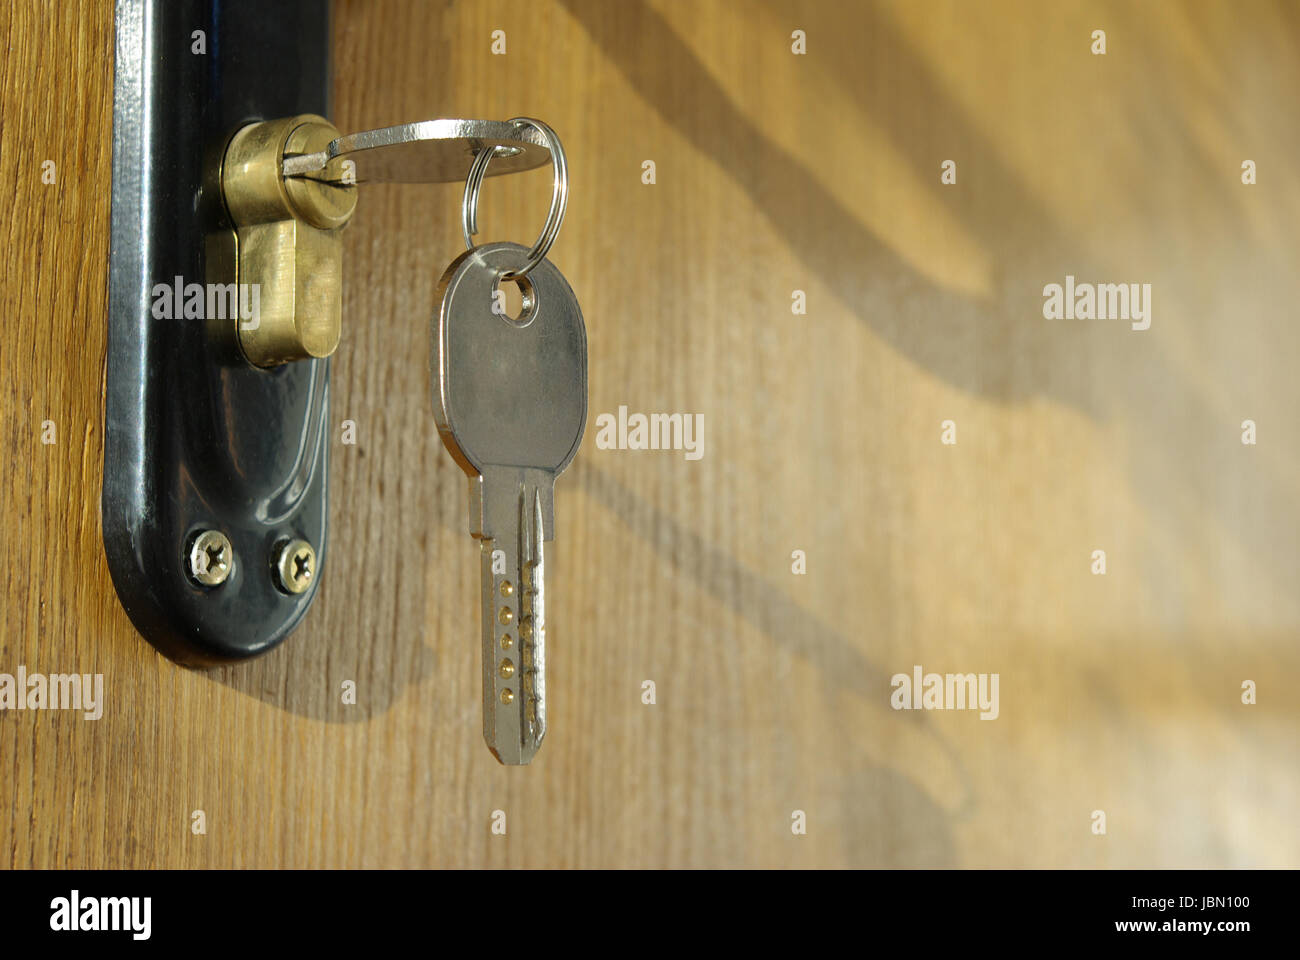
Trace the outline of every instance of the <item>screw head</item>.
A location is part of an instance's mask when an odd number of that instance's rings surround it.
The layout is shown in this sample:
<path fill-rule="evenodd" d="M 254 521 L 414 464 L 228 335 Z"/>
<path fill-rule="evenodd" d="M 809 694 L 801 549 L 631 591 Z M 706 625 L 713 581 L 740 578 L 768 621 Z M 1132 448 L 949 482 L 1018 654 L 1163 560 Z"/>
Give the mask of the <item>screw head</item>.
<path fill-rule="evenodd" d="M 273 561 L 273 568 L 277 587 L 288 594 L 300 594 L 306 591 L 315 577 L 317 560 L 313 547 L 305 540 L 295 539 L 284 541 L 277 547 Z"/>
<path fill-rule="evenodd" d="M 189 574 L 193 580 L 203 586 L 214 587 L 223 584 L 228 578 L 233 569 L 234 563 L 233 549 L 229 540 L 224 533 L 217 530 L 203 530 L 192 542 L 187 556 Z"/>

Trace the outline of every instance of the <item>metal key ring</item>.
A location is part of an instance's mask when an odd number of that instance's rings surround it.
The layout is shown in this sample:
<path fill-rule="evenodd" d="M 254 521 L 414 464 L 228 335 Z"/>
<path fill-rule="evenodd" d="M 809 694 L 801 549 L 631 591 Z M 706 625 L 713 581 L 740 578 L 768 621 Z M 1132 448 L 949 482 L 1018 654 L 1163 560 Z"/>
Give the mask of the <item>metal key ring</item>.
<path fill-rule="evenodd" d="M 567 159 L 559 138 L 547 124 L 531 118 L 519 117 L 508 121 L 517 126 L 530 126 L 540 132 L 546 141 L 554 172 L 552 201 L 547 219 L 537 241 L 529 252 L 521 268 L 503 273 L 500 279 L 515 280 L 523 278 L 543 260 L 558 235 L 567 206 L 568 186 Z M 477 233 L 477 210 L 479 194 L 488 165 L 497 151 L 509 149 L 497 146 L 481 150 L 475 157 L 466 180 L 462 209 L 462 223 L 467 249 L 474 250 L 473 236 Z"/>

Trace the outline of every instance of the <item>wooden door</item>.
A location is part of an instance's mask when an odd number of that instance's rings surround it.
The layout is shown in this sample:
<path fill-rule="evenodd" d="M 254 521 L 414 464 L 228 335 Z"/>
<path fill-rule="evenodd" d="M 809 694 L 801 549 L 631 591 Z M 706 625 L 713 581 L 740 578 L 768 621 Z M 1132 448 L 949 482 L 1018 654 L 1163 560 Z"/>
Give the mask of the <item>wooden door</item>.
<path fill-rule="evenodd" d="M 2 451 L 0 669 L 103 673 L 102 718 L 51 711 L 0 711 L 0 862 L 12 867 L 559 866 L 1295 866 L 1300 600 L 1296 240 L 1300 20 L 1286 4 L 630 2 L 338 2 L 335 13 L 335 122 L 343 131 L 440 116 L 545 118 L 565 140 L 574 184 L 568 219 L 551 256 L 582 299 L 590 341 L 590 417 L 584 449 L 558 484 L 548 740 L 530 768 L 498 767 L 479 737 L 476 548 L 468 536 L 465 479 L 440 445 L 431 417 L 427 330 L 438 275 L 461 248 L 458 185 L 369 187 L 346 234 L 344 334 L 334 367 L 333 419 L 355 421 L 357 444 L 331 448 L 331 564 L 308 620 L 277 652 L 240 666 L 196 673 L 167 662 L 136 634 L 112 592 L 100 532 L 113 35 L 112 5 L 17 1 L 0 7 L 0 103 Z M 893 676 L 924 672 L 999 675 L 999 712 L 893 709 Z M 596 418 L 620 411 L 703 416 L 702 454 L 600 448 Z M 1148 330 L 1121 319 L 1046 319 L 1045 286 L 1078 282 L 1151 284 Z M 483 235 L 531 243 L 549 200 L 545 173 L 488 181 Z"/>

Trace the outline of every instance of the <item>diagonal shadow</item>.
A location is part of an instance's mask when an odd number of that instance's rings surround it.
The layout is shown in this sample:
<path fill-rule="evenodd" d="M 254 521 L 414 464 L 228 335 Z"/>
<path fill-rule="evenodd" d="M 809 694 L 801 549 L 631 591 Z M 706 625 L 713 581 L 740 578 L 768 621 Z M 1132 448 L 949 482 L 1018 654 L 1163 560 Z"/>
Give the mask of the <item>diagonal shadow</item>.
<path fill-rule="evenodd" d="M 1092 324 L 1070 327 L 1042 320 L 1041 282 L 1060 282 L 1065 275 L 1130 280 L 1125 264 L 1097 262 L 998 158 L 998 151 L 942 89 L 902 36 L 869 5 L 800 8 L 801 17 L 824 17 L 818 36 L 831 71 L 860 107 L 890 133 L 902 154 L 922 169 L 936 164 L 931 145 L 921 134 L 936 116 L 978 161 L 981 202 L 952 210 L 992 253 L 999 273 L 993 295 L 977 299 L 942 288 L 921 274 L 846 210 L 803 164 L 749 120 L 659 13 L 642 2 L 612 5 L 593 0 L 560 1 L 649 107 L 736 182 L 808 270 L 861 322 L 892 349 L 965 392 L 1006 404 L 1042 396 L 1071 407 L 1098 421 L 1130 420 L 1135 424 L 1126 454 L 1133 490 L 1162 530 L 1157 542 L 1177 543 L 1188 521 L 1216 517 L 1211 485 L 1203 481 L 1206 465 L 1215 463 L 1236 425 L 1161 352 L 1154 326 L 1180 322 L 1172 311 L 1154 317 L 1152 331 L 1133 333 L 1124 325 L 1111 337 Z M 1182 117 L 1187 109 L 1174 79 L 1158 78 L 1124 117 L 1136 143 L 1144 137 L 1175 138 L 1201 179 L 1195 202 L 1229 224 L 1235 207 L 1227 188 L 1235 181 L 1212 166 Z M 1247 523 L 1223 517 L 1215 533 L 1234 544 L 1239 556 L 1288 557 L 1293 538 L 1289 527 L 1252 515 Z M 1290 505 L 1294 471 L 1284 466 L 1252 477 L 1262 501 Z M 1289 590 L 1293 566 L 1259 563 L 1258 574 Z M 1007 285 L 1006 274 L 1044 278 L 1029 287 Z M 1167 576 L 1179 577 L 1168 557 L 1156 556 L 1146 562 L 1168 567 Z M 889 64 L 888 84 L 872 72 L 875 63 Z M 863 179 L 871 179 L 870 158 L 863 158 Z M 1117 386 L 1109 391 L 1096 388 L 1102 377 Z M 862 297 L 864 278 L 870 278 L 871 298 Z M 1172 583 L 1180 594 L 1192 585 Z"/>
<path fill-rule="evenodd" d="M 684 579 L 720 600 L 755 629 L 815 666 L 828 694 L 847 693 L 880 710 L 885 710 L 892 674 L 854 648 L 847 638 L 730 556 L 632 492 L 619 481 L 592 464 L 590 458 L 578 458 L 570 470 L 578 487 L 618 518 L 636 538 L 653 548 L 661 559 L 679 571 Z M 954 766 L 965 794 L 949 817 L 962 818 L 974 808 L 974 790 L 959 753 L 922 712 L 903 711 L 899 716 L 933 738 Z M 854 629 L 867 635 L 885 632 L 882 611 L 862 609 Z M 900 787 L 905 778 L 898 774 Z"/>

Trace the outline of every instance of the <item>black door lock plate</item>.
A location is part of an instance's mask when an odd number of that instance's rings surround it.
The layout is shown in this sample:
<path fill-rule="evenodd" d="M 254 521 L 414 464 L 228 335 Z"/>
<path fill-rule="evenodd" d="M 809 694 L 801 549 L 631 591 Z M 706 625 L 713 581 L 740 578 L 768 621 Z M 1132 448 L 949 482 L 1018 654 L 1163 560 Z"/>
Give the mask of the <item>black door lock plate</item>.
<path fill-rule="evenodd" d="M 118 0 L 117 9 L 109 324 L 105 390 L 105 466 L 102 496 L 103 537 L 115 589 L 138 631 L 165 655 L 189 665 L 209 665 L 254 656 L 275 647 L 300 622 L 315 595 L 326 555 L 329 359 L 309 359 L 268 370 L 250 366 L 229 337 L 211 335 L 215 320 L 234 330 L 227 291 L 210 292 L 231 253 L 234 229 L 220 199 L 219 165 L 231 133 L 250 122 L 303 114 L 329 115 L 330 7 L 326 0 L 280 0 L 271 8 L 259 0 Z"/>

